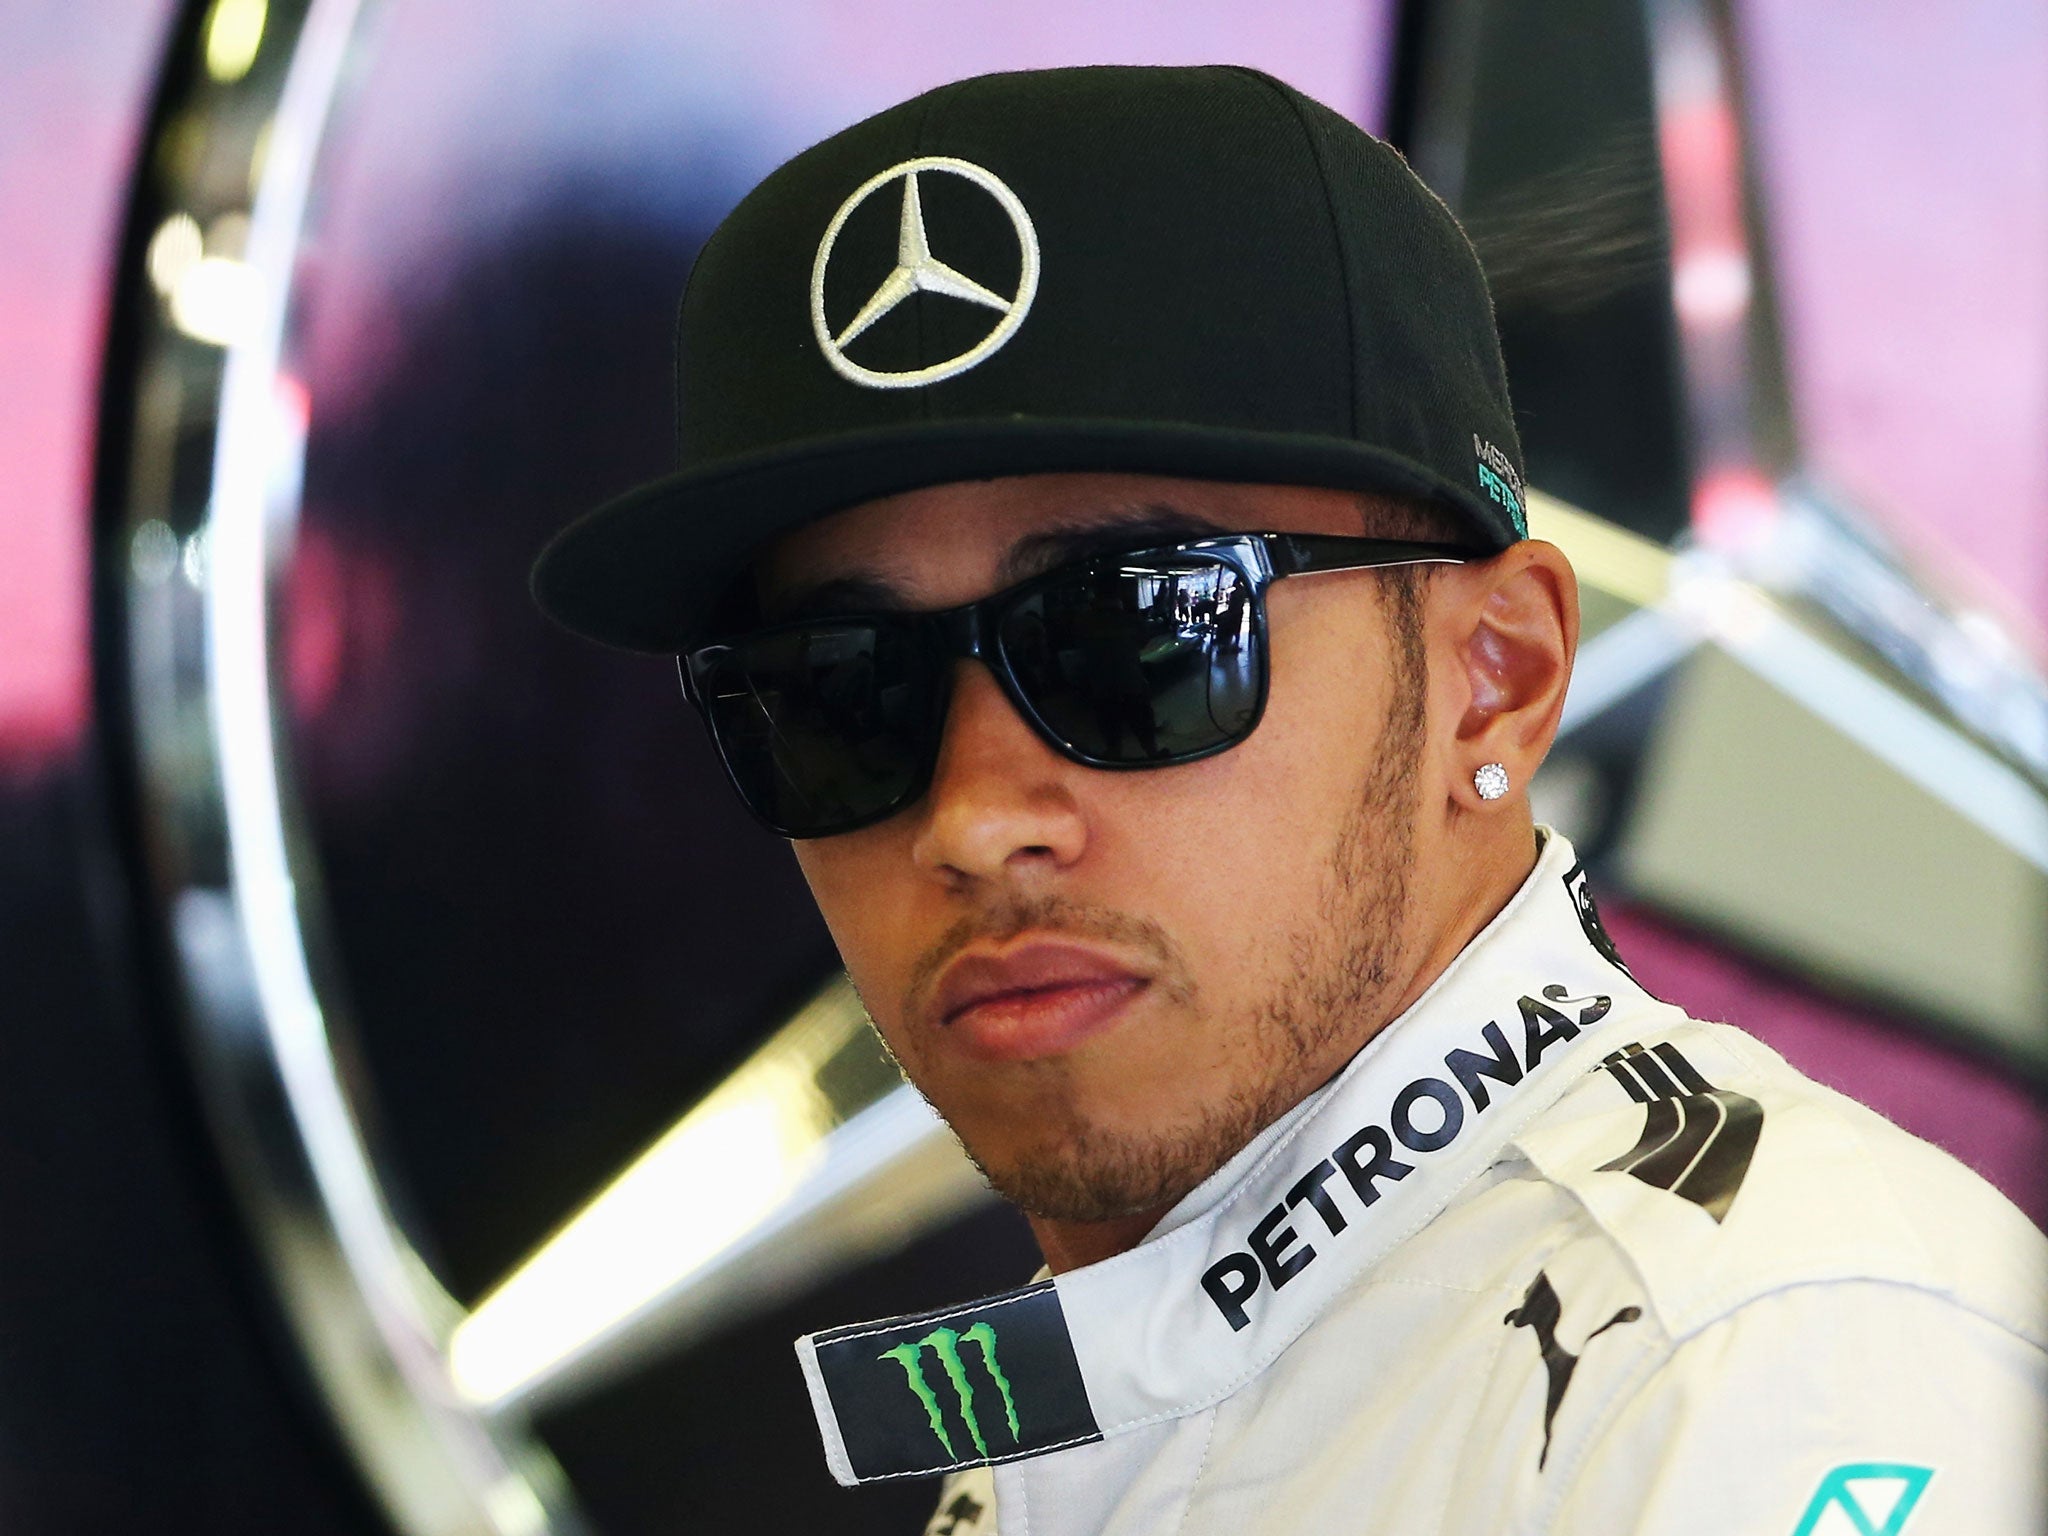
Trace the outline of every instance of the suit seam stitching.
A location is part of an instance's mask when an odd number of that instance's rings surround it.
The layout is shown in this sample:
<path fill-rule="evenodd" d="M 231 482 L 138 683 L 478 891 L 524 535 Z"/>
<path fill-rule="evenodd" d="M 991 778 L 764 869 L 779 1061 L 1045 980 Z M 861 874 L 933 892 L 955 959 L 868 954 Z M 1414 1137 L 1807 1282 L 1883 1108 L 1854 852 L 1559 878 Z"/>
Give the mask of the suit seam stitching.
<path fill-rule="evenodd" d="M 1468 1451 L 1473 1442 L 1480 1414 L 1486 1403 L 1486 1389 L 1483 1383 L 1474 1400 L 1461 1446 Z M 1438 1504 L 1436 1526 L 1439 1536 L 1448 1529 L 1452 1497 L 1456 1488 L 1464 1485 L 1464 1479 L 1458 1479 L 1450 1486 L 1445 1487 Z M 1491 1382 L 1499 1368 L 1510 1335 L 1504 1331 L 1496 1333 L 1490 1355 L 1484 1381 Z M 1491 1292 L 1511 1301 L 1513 1296 L 1512 1284 L 1486 1287 L 1484 1292 Z M 1461 1453 L 1460 1466 L 1465 1457 Z"/>
<path fill-rule="evenodd" d="M 1207 1412 L 1202 1449 L 1177 1521 L 1174 1528 L 1175 1536 L 1179 1536 L 1186 1531 L 1202 1476 L 1206 1471 L 1210 1454 L 1214 1446 L 1215 1432 L 1218 1409 L 1213 1406 Z"/>

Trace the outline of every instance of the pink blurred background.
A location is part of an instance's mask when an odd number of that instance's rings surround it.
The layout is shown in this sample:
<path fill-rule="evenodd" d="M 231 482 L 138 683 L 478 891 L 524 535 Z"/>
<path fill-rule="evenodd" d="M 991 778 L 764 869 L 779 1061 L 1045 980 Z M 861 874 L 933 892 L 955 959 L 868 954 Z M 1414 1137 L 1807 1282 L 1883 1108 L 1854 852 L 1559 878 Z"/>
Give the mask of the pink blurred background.
<path fill-rule="evenodd" d="M 1871 8 L 1843 0 L 1746 0 L 1740 9 L 1798 415 L 1812 463 L 1895 535 L 1955 598 L 1993 611 L 2038 659 L 2048 630 L 2048 8 L 2007 0 Z M 11 8 L 0 21 L 0 462 L 0 604 L 8 640 L 0 661 L 0 768 L 14 774 L 72 746 L 87 717 L 87 506 L 94 396 L 113 251 L 134 152 L 171 10 L 162 0 L 84 0 Z M 793 49 L 813 57 L 799 75 L 845 82 L 838 97 L 804 102 L 818 132 L 929 83 L 935 53 L 961 73 L 1083 57 L 1217 58 L 1243 23 L 1225 7 L 1153 3 L 1079 10 L 1085 32 L 1049 34 L 1024 8 L 966 18 L 938 0 L 902 0 L 883 25 L 854 7 L 816 7 L 815 25 L 765 33 L 711 19 L 698 28 L 708 49 Z M 1260 40 L 1266 66 L 1371 123 L 1382 99 L 1388 0 L 1348 5 L 1296 4 Z M 461 40 L 431 37 L 432 9 L 394 5 L 382 25 L 421 34 L 383 53 L 391 85 L 433 101 L 440 50 Z M 362 205 L 400 230 L 460 154 L 417 157 L 422 183 L 382 187 Z M 482 150 L 517 155 L 520 125 L 499 122 Z M 512 39 L 501 70 L 544 66 Z M 624 5 L 610 23 L 630 29 L 635 7 Z M 431 122 L 461 118 L 437 100 Z M 385 111 L 376 122 L 403 126 L 406 113 Z"/>
<path fill-rule="evenodd" d="M 2048 627 L 2048 9 L 2014 2 L 1871 8 L 1842 0 L 1747 0 L 1740 12 L 1796 408 L 1812 466 L 1867 510 L 1951 596 L 1993 612 L 2038 659 Z M 136 146 L 170 16 L 163 0 L 79 0 L 10 11 L 0 25 L 0 462 L 10 471 L 0 482 L 0 775 L 18 779 L 76 752 L 89 722 L 89 497 L 95 397 L 114 252 Z M 1613 926 L 1652 986 L 1760 1032 L 1798 1062 L 1970 1160 L 2048 1220 L 2048 1136 L 2030 1094 L 1994 1069 L 1931 1046 L 1915 1033 L 1714 949 L 1648 913 L 1621 911 Z M 1243 20 L 1225 6 L 1156 3 L 1080 11 L 1087 33 L 1049 36 L 1020 10 L 968 22 L 941 0 L 899 0 L 886 27 L 850 7 L 817 7 L 817 25 L 774 36 L 707 17 L 689 26 L 708 53 L 795 49 L 811 57 L 799 75 L 840 81 L 838 93 L 775 106 L 803 137 L 930 84 L 936 55 L 955 73 L 1092 56 L 1200 60 L 1226 53 Z M 1267 65 L 1370 124 L 1379 119 L 1390 5 L 1301 4 L 1261 53 Z M 352 242 L 423 241 L 446 180 L 484 162 L 518 164 L 522 126 L 504 120 L 415 161 L 414 180 L 331 187 L 328 226 Z M 381 19 L 380 79 L 419 110 L 381 110 L 364 131 L 423 134 L 483 118 L 442 97 L 445 10 L 399 5 Z M 358 292 L 344 305 L 324 377 L 371 376 L 378 365 L 378 295 Z M 544 30 L 503 41 L 492 90 L 559 67 Z M 370 152 L 356 162 L 389 165 L 405 157 Z M 630 28 L 636 6 L 623 5 L 611 24 Z"/>

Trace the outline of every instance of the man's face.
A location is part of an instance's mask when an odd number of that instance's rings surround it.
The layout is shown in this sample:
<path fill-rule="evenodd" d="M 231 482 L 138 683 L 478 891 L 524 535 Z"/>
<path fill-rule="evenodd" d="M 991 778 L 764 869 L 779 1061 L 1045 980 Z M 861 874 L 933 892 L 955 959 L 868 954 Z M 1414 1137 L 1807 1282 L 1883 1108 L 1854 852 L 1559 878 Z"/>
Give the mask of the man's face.
<path fill-rule="evenodd" d="M 1268 591 L 1270 695 L 1263 721 L 1242 745 L 1195 763 L 1142 771 L 1101 771 L 1069 762 L 1034 734 L 979 662 L 958 664 L 938 763 L 929 793 L 894 818 L 855 832 L 796 844 L 797 856 L 862 998 L 905 1072 L 948 1121 L 998 1190 L 1034 1216 L 1088 1223 L 1150 1211 L 1177 1200 L 1270 1121 L 1335 1072 L 1380 1021 L 1412 968 L 1417 922 L 1407 885 L 1429 781 L 1421 636 L 1400 624 L 1384 577 L 1361 571 L 1281 580 Z M 980 597 L 1111 539 L 1162 542 L 1238 529 L 1360 534 L 1359 499 L 1343 492 L 1116 475 L 1049 475 L 947 485 L 865 504 L 784 539 L 761 564 L 760 581 L 770 612 L 822 598 L 836 607 L 938 609 Z"/>

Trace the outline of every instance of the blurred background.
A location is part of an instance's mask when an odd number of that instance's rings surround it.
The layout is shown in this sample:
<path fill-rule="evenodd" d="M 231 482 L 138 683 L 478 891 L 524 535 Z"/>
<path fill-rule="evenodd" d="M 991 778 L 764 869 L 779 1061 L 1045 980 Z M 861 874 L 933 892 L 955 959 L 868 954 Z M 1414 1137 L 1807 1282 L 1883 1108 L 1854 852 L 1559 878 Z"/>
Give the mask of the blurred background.
<path fill-rule="evenodd" d="M 533 0 L 20 0 L 0 16 L 0 1112 L 0 1529 L 472 1533 L 920 1529 L 932 1488 L 831 1486 L 789 1347 L 799 1332 L 1017 1284 L 1036 1254 L 874 1048 L 786 852 L 733 806 L 664 666 L 571 641 L 529 607 L 524 569 L 554 527 L 671 462 L 671 310 L 698 243 L 753 181 L 805 144 L 925 86 L 988 69 L 1084 62 L 1250 62 L 1392 138 L 1465 221 L 1492 278 L 1534 491 L 1533 522 L 1580 566 L 1590 623 L 1563 736 L 1533 793 L 1590 858 L 1616 941 L 1651 989 L 1745 1029 L 1969 1163 L 2048 1222 L 2048 11 L 2027 0 L 1871 7 L 1846 0 L 1132 0 L 764 0 L 559 6 Z"/>

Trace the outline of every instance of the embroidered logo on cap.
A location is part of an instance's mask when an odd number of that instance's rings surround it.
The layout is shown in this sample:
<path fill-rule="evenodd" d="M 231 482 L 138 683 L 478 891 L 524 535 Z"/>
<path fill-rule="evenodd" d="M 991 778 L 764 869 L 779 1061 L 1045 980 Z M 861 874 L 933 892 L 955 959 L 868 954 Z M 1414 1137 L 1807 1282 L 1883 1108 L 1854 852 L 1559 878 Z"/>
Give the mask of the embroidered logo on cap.
<path fill-rule="evenodd" d="M 1035 296 L 1041 264 L 1035 229 L 1025 207 L 1007 185 L 987 169 L 959 158 L 935 156 L 905 161 L 863 182 L 841 205 L 825 231 L 814 262 L 810 294 L 813 331 L 827 361 L 842 377 L 869 388 L 910 388 L 931 384 L 974 368 L 1008 342 L 1021 325 Z M 1019 243 L 1020 267 L 1015 293 L 1007 298 L 934 256 L 923 215 L 918 178 L 931 172 L 960 177 L 989 194 L 1007 217 Z M 990 331 L 966 351 L 936 363 L 910 370 L 890 371 L 866 367 L 848 357 L 847 348 L 878 321 L 916 293 L 933 293 L 990 309 L 999 316 Z M 844 326 L 834 333 L 825 315 L 825 280 L 838 239 L 850 216 L 870 197 L 899 181 L 902 187 L 896 265 Z"/>
<path fill-rule="evenodd" d="M 1474 433 L 1472 437 L 1479 483 L 1488 496 L 1507 511 L 1517 536 L 1527 538 L 1526 495 L 1521 476 L 1510 458 L 1493 444 Z"/>

